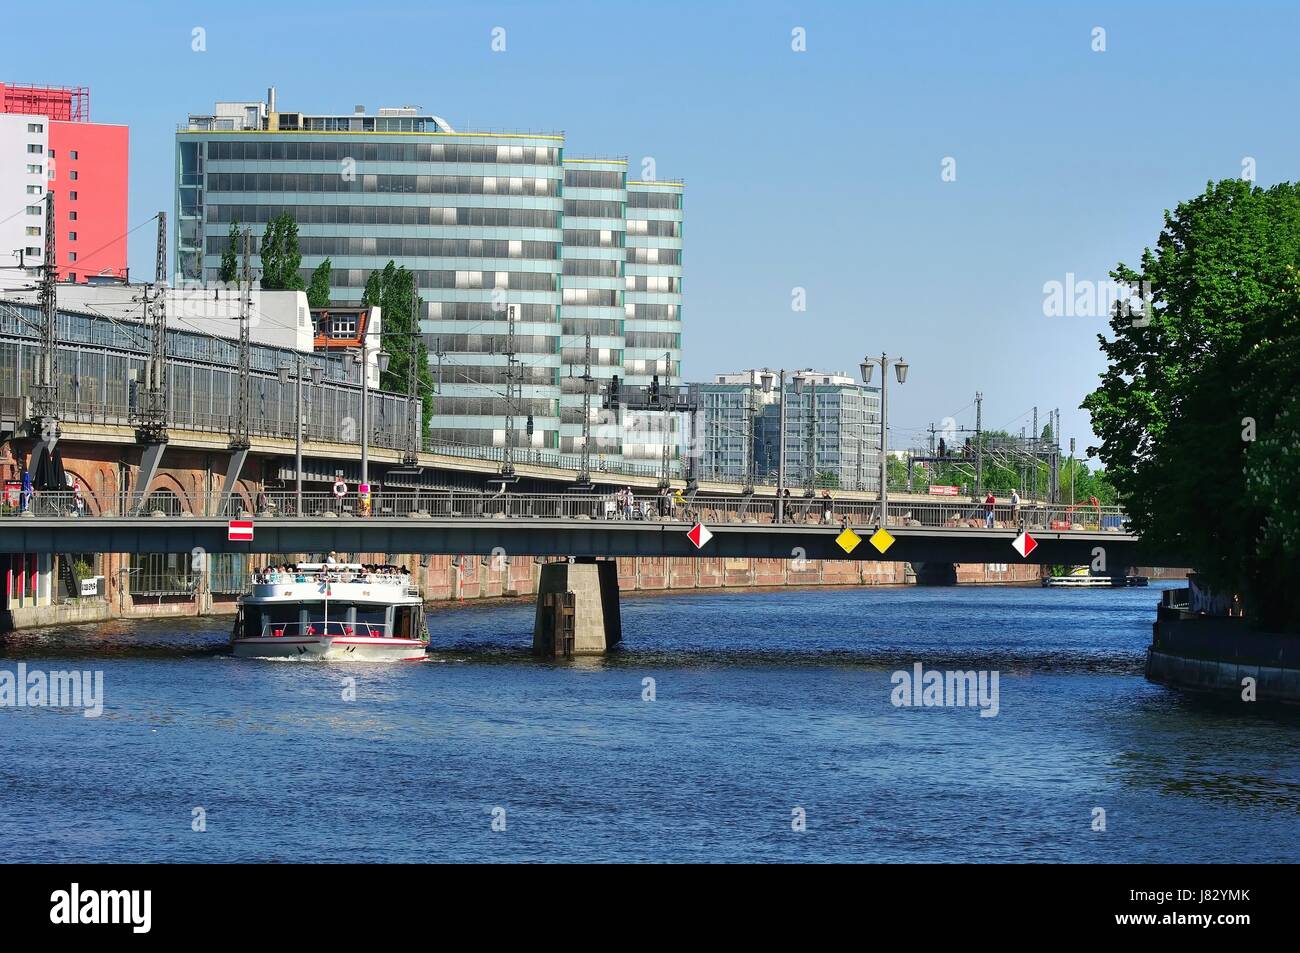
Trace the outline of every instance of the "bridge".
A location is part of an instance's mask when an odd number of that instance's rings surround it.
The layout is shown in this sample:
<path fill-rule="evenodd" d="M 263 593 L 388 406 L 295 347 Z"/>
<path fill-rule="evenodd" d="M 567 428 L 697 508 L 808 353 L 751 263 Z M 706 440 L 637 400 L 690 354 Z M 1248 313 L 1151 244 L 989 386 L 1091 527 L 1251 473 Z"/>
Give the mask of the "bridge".
<path fill-rule="evenodd" d="M 631 556 L 863 559 L 915 562 L 1023 562 L 1042 565 L 1093 563 L 1100 547 L 1109 566 L 1134 566 L 1140 554 L 1139 539 L 1126 530 L 1119 508 L 1087 512 L 1085 524 L 1075 507 L 997 504 L 989 521 L 982 505 L 965 502 L 898 501 L 890 504 L 886 538 L 869 539 L 881 525 L 878 503 L 851 499 L 791 498 L 777 523 L 775 496 L 647 495 L 625 506 L 612 494 L 531 494 L 416 490 L 377 496 L 369 513 L 353 501 L 327 494 L 304 494 L 301 514 L 294 493 L 262 494 L 258 513 L 207 498 L 180 500 L 181 508 L 130 513 L 127 507 L 89 516 L 71 493 L 41 493 L 31 500 L 25 513 L 0 521 L 0 552 L 23 553 L 99 552 L 376 553 L 568 556 L 589 558 Z M 246 519 L 254 528 L 252 541 L 231 541 L 230 520 Z M 698 522 L 708 528 L 712 538 L 698 547 L 687 535 Z M 1011 544 L 1024 531 L 1035 545 L 1022 555 Z"/>
<path fill-rule="evenodd" d="M 102 582 L 101 595 L 187 598 L 195 587 L 232 596 L 241 590 L 248 569 L 274 555 L 338 552 L 434 555 L 437 560 L 499 554 L 582 559 L 675 557 L 699 564 L 711 558 L 881 564 L 1081 564 L 1093 562 L 1100 547 L 1113 568 L 1160 559 L 1140 552 L 1119 511 L 1025 501 L 1017 512 L 1000 500 L 990 528 L 981 503 L 893 493 L 886 524 L 893 541 L 877 549 L 867 539 L 882 522 L 876 493 L 836 489 L 834 502 L 796 495 L 776 518 L 775 487 L 759 479 L 754 485 L 688 480 L 691 458 L 651 461 L 591 454 L 591 492 L 574 492 L 581 454 L 521 447 L 510 453 L 515 478 L 506 492 L 491 493 L 507 457 L 503 448 L 413 441 L 409 423 L 420 415 L 410 396 L 370 388 L 367 394 L 341 354 L 307 354 L 270 342 L 252 346 L 246 364 L 252 414 L 239 415 L 240 370 L 235 342 L 185 328 L 168 328 L 164 345 L 170 369 L 157 407 L 162 438 L 142 436 L 148 393 L 130 382 L 148 379 L 144 326 L 91 309 L 60 309 L 54 344 L 56 377 L 49 417 L 37 421 L 27 384 L 42 348 L 31 332 L 41 318 L 31 301 L 0 301 L 0 472 L 10 480 L 0 515 L 0 609 L 51 604 L 59 580 L 73 598 L 81 589 L 80 566 Z M 373 500 L 364 516 L 354 490 L 362 477 L 355 420 L 366 421 Z M 636 493 L 644 519 L 620 519 L 611 496 L 596 491 L 618 485 Z M 42 454 L 56 465 L 44 467 L 35 495 L 19 505 L 17 479 Z M 253 542 L 231 542 L 226 521 L 242 517 L 254 520 Z M 195 550 L 208 555 L 200 582 L 177 571 Z M 1023 527 L 1039 544 L 1022 558 L 1009 544 Z M 685 534 L 700 521 L 713 537 L 698 549 Z M 860 541 L 846 548 L 836 541 L 845 526 L 859 530 Z M 350 484 L 344 500 L 325 492 L 339 476 Z M 657 495 L 666 476 L 680 491 L 676 502 Z M 320 372 L 304 383 L 304 360 Z M 80 499 L 63 488 L 78 482 Z M 288 490 L 301 478 L 302 494 Z"/>

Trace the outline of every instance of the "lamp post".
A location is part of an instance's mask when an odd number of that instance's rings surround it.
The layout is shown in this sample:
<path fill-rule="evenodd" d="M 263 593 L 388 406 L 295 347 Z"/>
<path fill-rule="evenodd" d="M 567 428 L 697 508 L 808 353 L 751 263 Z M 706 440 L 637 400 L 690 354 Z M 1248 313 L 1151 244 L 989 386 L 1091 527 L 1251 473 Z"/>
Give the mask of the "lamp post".
<path fill-rule="evenodd" d="M 295 516 L 303 515 L 302 498 L 302 448 L 304 424 L 302 398 L 302 355 L 300 351 L 295 357 Z M 313 385 L 319 387 L 323 380 L 324 368 L 318 364 L 313 364 L 308 371 Z M 279 367 L 279 378 L 282 385 L 288 383 L 289 366 L 285 364 Z"/>
<path fill-rule="evenodd" d="M 360 351 L 354 353 L 354 359 L 361 369 L 361 409 L 360 416 L 361 438 L 361 485 L 369 485 L 368 466 L 369 436 L 368 429 L 368 406 L 369 394 L 368 371 L 368 354 L 372 350 L 369 340 L 370 334 L 363 335 Z M 378 348 L 374 348 L 379 351 L 377 358 L 378 369 L 381 376 L 387 369 L 390 355 Z"/>
<path fill-rule="evenodd" d="M 883 351 L 879 358 L 864 358 L 860 365 L 861 376 L 864 384 L 870 384 L 875 364 L 879 363 L 882 369 L 882 378 L 880 387 L 881 403 L 881 426 L 880 487 L 879 491 L 880 507 L 880 524 L 883 529 L 887 527 L 888 488 L 887 483 L 888 474 L 887 419 L 887 373 L 890 361 Z M 897 380 L 900 385 L 906 382 L 909 365 L 900 357 L 893 361 Z"/>
<path fill-rule="evenodd" d="M 810 404 L 808 414 L 808 439 L 809 447 L 808 476 L 804 493 L 805 498 L 815 497 L 816 460 L 816 379 L 810 374 L 806 379 L 803 374 L 797 372 L 793 379 L 796 394 L 802 396 L 805 379 L 810 385 Z"/>
<path fill-rule="evenodd" d="M 1072 509 L 1075 501 L 1075 489 L 1074 485 L 1075 475 L 1075 467 L 1073 462 L 1073 458 L 1076 447 L 1076 439 L 1072 437 L 1070 440 L 1070 505 Z"/>
<path fill-rule="evenodd" d="M 778 390 L 779 412 L 778 452 L 776 521 L 781 524 L 784 520 L 785 453 L 785 428 L 786 416 L 785 387 L 786 373 L 785 369 L 780 369 Z M 771 393 L 773 381 L 773 374 L 765 369 L 760 379 L 764 392 Z"/>

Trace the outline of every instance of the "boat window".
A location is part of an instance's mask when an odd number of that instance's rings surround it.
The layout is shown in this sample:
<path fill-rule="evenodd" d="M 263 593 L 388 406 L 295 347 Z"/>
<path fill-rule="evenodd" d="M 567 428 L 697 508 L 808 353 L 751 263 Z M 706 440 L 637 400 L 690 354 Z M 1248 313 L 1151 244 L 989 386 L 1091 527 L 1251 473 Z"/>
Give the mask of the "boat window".
<path fill-rule="evenodd" d="M 365 633 L 368 626 L 373 628 L 376 635 L 382 635 L 386 624 L 387 606 L 377 605 L 357 605 L 356 610 L 356 628 L 359 633 Z"/>
<path fill-rule="evenodd" d="M 278 603 L 252 607 L 247 607 L 245 611 L 246 625 L 246 633 L 253 636 L 272 635 L 277 628 L 292 632 L 296 631 L 299 620 L 299 606 L 295 603 Z"/>

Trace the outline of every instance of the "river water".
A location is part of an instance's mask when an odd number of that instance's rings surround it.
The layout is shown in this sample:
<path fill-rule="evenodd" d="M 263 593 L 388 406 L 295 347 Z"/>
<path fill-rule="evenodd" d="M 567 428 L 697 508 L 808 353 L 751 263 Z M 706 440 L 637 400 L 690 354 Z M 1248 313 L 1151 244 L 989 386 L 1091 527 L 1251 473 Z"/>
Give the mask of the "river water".
<path fill-rule="evenodd" d="M 92 719 L 71 708 L 0 707 L 0 861 L 436 861 L 440 860 L 797 861 L 1299 861 L 1300 857 L 1300 716 L 1192 700 L 1144 681 L 1142 665 L 1158 595 L 1154 589 L 1087 591 L 969 587 L 701 593 L 623 598 L 624 646 L 605 658 L 549 663 L 529 656 L 532 604 L 469 605 L 430 612 L 430 661 L 389 666 L 238 660 L 224 654 L 229 618 L 116 622 L 0 636 L 0 672 L 77 669 L 103 672 L 104 712 Z M 939 707 L 894 705 L 895 673 L 919 663 L 927 670 L 972 670 L 997 675 L 996 704 Z"/>

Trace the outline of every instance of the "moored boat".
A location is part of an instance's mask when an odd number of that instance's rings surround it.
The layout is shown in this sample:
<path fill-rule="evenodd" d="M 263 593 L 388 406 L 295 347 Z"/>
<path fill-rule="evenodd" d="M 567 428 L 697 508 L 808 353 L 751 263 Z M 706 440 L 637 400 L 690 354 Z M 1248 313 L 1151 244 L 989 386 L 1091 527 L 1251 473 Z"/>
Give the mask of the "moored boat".
<path fill-rule="evenodd" d="M 1107 574 L 1092 573 L 1090 567 L 1078 567 L 1066 575 L 1056 575 L 1045 577 L 1042 581 L 1043 587 L 1066 588 L 1110 588 L 1147 586 L 1149 581 L 1147 576 L 1133 575 L 1114 577 Z"/>
<path fill-rule="evenodd" d="M 234 656 L 253 658 L 295 658 L 348 661 L 399 661 L 424 659 L 428 640 L 423 617 L 423 603 L 418 587 L 412 584 L 409 574 L 393 567 L 377 567 L 360 564 L 299 563 L 291 569 L 271 568 L 255 573 L 250 590 L 241 598 L 231 641 Z"/>

